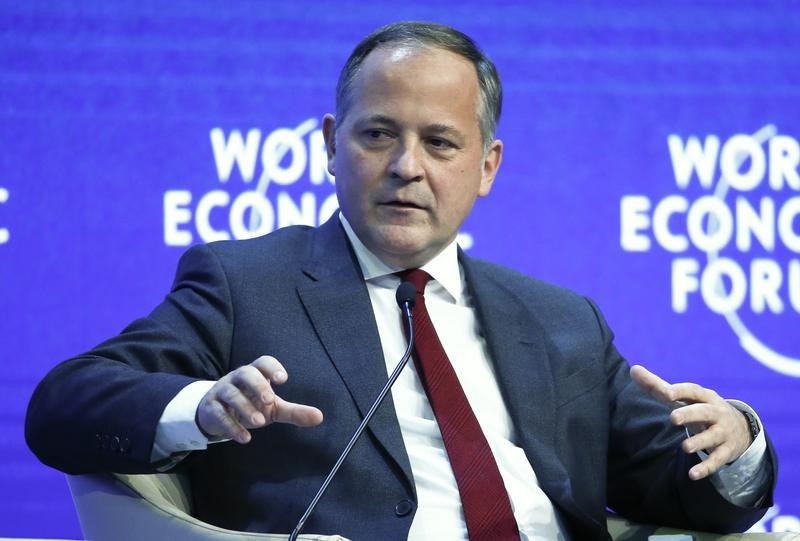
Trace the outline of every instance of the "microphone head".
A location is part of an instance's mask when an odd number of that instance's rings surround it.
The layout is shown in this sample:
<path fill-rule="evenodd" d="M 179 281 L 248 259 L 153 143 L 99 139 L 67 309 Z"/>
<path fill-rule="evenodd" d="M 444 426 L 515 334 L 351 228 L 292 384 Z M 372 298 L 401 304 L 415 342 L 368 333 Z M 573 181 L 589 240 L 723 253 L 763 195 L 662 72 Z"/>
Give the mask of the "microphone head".
<path fill-rule="evenodd" d="M 416 288 L 410 281 L 402 281 L 396 291 L 396 301 L 399 307 L 403 309 L 403 304 L 408 303 L 409 307 L 413 308 L 415 304 L 416 294 Z"/>

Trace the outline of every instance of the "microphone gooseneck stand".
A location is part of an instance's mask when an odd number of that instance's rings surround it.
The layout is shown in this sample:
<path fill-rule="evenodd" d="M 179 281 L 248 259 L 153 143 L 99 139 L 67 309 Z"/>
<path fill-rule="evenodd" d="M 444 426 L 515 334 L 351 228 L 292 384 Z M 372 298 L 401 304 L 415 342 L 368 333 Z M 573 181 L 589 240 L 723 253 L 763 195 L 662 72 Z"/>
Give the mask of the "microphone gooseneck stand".
<path fill-rule="evenodd" d="M 415 304 L 416 292 L 414 285 L 409 282 L 402 282 L 396 291 L 396 300 L 405 318 L 406 327 L 408 331 L 408 345 L 401 359 L 356 430 L 328 475 L 289 537 L 289 541 L 296 541 L 299 534 L 335 475 L 381 404 L 411 356 L 414 344 L 414 331 L 412 310 Z"/>

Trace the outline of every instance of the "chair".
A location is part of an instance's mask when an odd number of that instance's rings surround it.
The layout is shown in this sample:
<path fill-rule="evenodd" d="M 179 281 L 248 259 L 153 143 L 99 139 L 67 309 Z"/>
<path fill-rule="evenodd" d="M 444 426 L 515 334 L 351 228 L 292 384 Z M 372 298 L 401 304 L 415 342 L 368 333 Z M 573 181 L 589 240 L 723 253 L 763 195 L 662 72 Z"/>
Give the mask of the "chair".
<path fill-rule="evenodd" d="M 285 541 L 288 535 L 238 532 L 210 525 L 191 516 L 190 486 L 187 478 L 179 473 L 145 475 L 99 474 L 67 476 L 68 481 L 84 536 L 89 541 L 134 541 L 167 539 L 171 541 Z M 734 534 L 722 535 L 665 528 L 631 523 L 620 517 L 608 515 L 608 529 L 615 541 L 647 541 L 650 536 L 675 535 L 691 535 L 695 541 L 779 541 L 800 540 L 800 534 Z M 341 536 L 303 534 L 298 537 L 304 541 L 347 541 Z"/>
<path fill-rule="evenodd" d="M 800 534 L 794 533 L 747 533 L 719 534 L 670 528 L 644 524 L 633 523 L 617 515 L 610 514 L 607 518 L 608 529 L 614 541 L 654 541 L 665 540 L 683 541 L 686 535 L 694 541 L 800 541 Z"/>
<path fill-rule="evenodd" d="M 183 474 L 164 474 L 136 475 L 113 474 L 67 475 L 67 479 L 85 539 L 91 541 L 259 541 L 286 541 L 287 535 L 240 532 L 222 528 L 203 522 L 191 516 L 192 507 L 188 480 Z M 302 534 L 297 539 L 304 541 L 347 541 L 343 536 Z"/>

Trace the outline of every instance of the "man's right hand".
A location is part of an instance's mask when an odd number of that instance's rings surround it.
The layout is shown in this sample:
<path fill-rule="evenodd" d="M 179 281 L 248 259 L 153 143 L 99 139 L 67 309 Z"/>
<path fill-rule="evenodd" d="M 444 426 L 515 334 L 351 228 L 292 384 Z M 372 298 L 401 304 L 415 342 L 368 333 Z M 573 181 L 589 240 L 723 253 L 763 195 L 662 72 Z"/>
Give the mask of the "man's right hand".
<path fill-rule="evenodd" d="M 239 367 L 216 382 L 199 403 L 196 417 L 199 428 L 209 436 L 232 439 L 242 444 L 249 443 L 251 435 L 248 429 L 263 427 L 274 422 L 289 423 L 302 427 L 316 426 L 322 422 L 324 414 L 318 409 L 310 406 L 288 402 L 276 395 L 272 385 L 280 385 L 288 379 L 287 373 L 278 360 L 270 356 L 262 356 L 249 365 Z"/>

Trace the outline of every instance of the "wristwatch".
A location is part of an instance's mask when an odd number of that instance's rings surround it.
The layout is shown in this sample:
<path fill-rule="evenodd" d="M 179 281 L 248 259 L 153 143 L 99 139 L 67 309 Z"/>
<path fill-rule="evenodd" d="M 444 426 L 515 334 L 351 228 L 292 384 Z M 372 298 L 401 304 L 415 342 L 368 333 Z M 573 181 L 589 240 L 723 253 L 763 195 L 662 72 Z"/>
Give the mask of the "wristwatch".
<path fill-rule="evenodd" d="M 743 415 L 747 421 L 751 436 L 754 441 L 760 432 L 759 424 L 754 415 L 748 411 L 744 410 L 739 410 Z"/>

